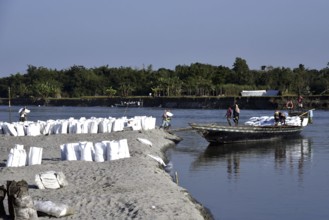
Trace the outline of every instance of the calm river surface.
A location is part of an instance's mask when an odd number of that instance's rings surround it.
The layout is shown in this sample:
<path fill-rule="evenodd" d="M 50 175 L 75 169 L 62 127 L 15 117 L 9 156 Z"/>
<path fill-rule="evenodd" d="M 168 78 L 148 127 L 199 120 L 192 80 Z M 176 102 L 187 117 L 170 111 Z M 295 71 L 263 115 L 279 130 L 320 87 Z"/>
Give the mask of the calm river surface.
<path fill-rule="evenodd" d="M 299 220 L 308 219 L 325 220 L 329 219 L 329 128 L 328 124 L 329 112 L 315 110 L 313 123 L 304 129 L 300 138 L 296 138 L 289 140 L 266 142 L 259 142 L 251 144 L 232 144 L 219 147 L 208 147 L 208 143 L 193 131 L 178 132 L 177 135 L 183 138 L 182 142 L 167 151 L 168 158 L 173 164 L 173 171 L 177 171 L 179 178 L 179 185 L 187 189 L 189 193 L 211 211 L 215 219 L 232 220 L 248 219 L 255 220 Z M 143 115 L 157 117 L 157 125 L 160 125 L 163 108 L 117 108 L 95 107 L 41 107 L 27 106 L 31 111 L 28 120 L 66 119 L 70 117 L 78 118 L 83 117 L 120 117 L 125 116 L 130 117 Z M 179 128 L 188 127 L 188 122 L 220 122 L 225 123 L 225 110 L 196 110 L 172 109 L 174 116 L 172 123 L 173 128 Z M 11 107 L 11 117 L 7 106 L 0 106 L 0 121 L 17 121 L 19 107 Z M 241 109 L 241 124 L 253 116 L 267 116 L 272 115 L 274 111 L 260 110 L 245 110 Z"/>

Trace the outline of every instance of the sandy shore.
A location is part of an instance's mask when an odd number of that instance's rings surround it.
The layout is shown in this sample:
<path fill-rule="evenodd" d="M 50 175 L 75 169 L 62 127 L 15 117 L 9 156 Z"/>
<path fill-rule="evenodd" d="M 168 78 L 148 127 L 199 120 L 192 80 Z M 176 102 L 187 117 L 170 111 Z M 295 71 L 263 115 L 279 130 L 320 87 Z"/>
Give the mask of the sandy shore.
<path fill-rule="evenodd" d="M 205 219 L 209 218 L 202 206 L 194 201 L 185 189 L 174 183 L 171 177 L 158 162 L 147 155 L 150 154 L 164 158 L 164 150 L 174 144 L 173 140 L 177 140 L 177 137 L 158 129 L 146 131 L 128 131 L 103 134 L 97 134 L 55 135 L 32 137 L 27 136 L 23 137 L 0 136 L 0 185 L 6 185 L 6 180 L 26 180 L 29 185 L 29 193 L 33 200 L 49 200 L 56 203 L 68 205 L 75 209 L 75 214 L 60 219 L 180 219 Z M 60 145 L 80 141 L 86 141 L 99 142 L 105 140 L 119 140 L 127 139 L 131 157 L 112 161 L 101 162 L 71 161 L 61 161 Z M 25 146 L 26 152 L 31 146 L 44 147 L 42 165 L 37 165 L 22 167 L 5 167 L 10 148 L 14 148 L 15 144 L 21 144 Z M 47 189 L 43 190 L 37 189 L 35 182 L 35 175 L 45 171 L 62 171 L 70 185 L 59 189 Z M 154 143 L 152 147 L 139 142 L 136 138 L 144 138 Z M 5 199 L 5 207 L 8 214 L 7 199 Z M 47 215 L 38 219 L 50 219 Z"/>

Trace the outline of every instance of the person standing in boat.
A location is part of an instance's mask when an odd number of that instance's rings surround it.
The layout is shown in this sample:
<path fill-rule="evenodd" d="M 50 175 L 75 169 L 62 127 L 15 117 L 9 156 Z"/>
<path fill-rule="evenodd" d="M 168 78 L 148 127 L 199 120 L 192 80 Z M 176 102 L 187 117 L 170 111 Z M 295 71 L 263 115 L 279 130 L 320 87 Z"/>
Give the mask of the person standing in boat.
<path fill-rule="evenodd" d="M 280 124 L 282 125 L 286 125 L 286 114 L 283 112 L 279 112 L 279 116 Z"/>
<path fill-rule="evenodd" d="M 237 105 L 236 101 L 233 107 L 233 120 L 235 124 L 235 126 L 238 126 L 240 111 L 238 104 Z"/>
<path fill-rule="evenodd" d="M 303 98 L 300 94 L 297 100 L 299 109 L 302 110 L 303 108 Z"/>
<path fill-rule="evenodd" d="M 232 110 L 231 106 L 229 106 L 225 115 L 228 123 L 229 125 L 230 127 L 231 125 L 232 111 Z"/>
<path fill-rule="evenodd" d="M 281 113 L 279 110 L 277 110 L 274 112 L 274 116 L 275 126 L 277 126 L 278 125 L 280 121 L 280 117 Z"/>

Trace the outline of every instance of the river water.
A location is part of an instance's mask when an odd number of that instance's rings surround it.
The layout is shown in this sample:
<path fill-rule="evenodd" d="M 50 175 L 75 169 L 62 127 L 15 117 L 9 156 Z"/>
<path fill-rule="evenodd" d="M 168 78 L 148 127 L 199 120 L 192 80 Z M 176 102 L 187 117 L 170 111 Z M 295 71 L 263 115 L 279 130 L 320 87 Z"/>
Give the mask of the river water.
<path fill-rule="evenodd" d="M 191 195 L 211 211 L 215 219 L 234 220 L 247 219 L 258 220 L 295 220 L 311 219 L 322 220 L 329 220 L 329 129 L 328 122 L 329 112 L 317 110 L 314 113 L 313 123 L 304 129 L 301 136 L 293 139 L 261 142 L 249 144 L 232 144 L 221 146 L 208 146 L 207 142 L 195 132 L 191 131 L 177 132 L 178 136 L 182 137 L 183 141 L 167 151 L 167 156 L 173 165 L 173 172 L 177 172 L 179 185 L 187 189 Z M 95 107 L 41 107 L 27 106 L 31 111 L 28 119 L 34 121 L 38 120 L 75 118 L 86 117 L 120 117 L 125 116 L 130 117 L 143 115 L 157 117 L 157 125 L 160 125 L 163 108 L 117 108 Z M 225 123 L 225 110 L 196 110 L 172 109 L 173 115 L 172 128 L 187 128 L 189 122 L 216 122 Z M 19 107 L 12 107 L 0 106 L 0 121 L 17 121 L 18 117 L 17 111 Z M 241 124 L 253 116 L 271 116 L 274 111 L 262 110 L 242 110 L 240 120 Z"/>

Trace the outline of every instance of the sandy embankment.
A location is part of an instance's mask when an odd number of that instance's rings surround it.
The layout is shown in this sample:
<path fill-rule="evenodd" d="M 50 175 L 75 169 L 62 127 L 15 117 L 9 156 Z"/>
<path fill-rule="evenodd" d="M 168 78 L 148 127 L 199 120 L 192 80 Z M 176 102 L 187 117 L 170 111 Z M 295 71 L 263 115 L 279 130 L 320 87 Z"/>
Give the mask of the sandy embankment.
<path fill-rule="evenodd" d="M 129 131 L 101 134 L 54 135 L 33 137 L 28 136 L 22 137 L 0 136 L 0 185 L 6 185 L 6 180 L 26 180 L 30 187 L 29 192 L 33 200 L 49 200 L 56 203 L 69 205 L 74 208 L 76 214 L 60 219 L 185 219 L 205 219 L 203 207 L 192 199 L 185 189 L 180 187 L 173 182 L 170 176 L 159 163 L 147 155 L 150 154 L 164 158 L 163 150 L 170 146 L 177 137 L 158 129 L 146 131 Z M 99 142 L 105 140 L 119 140 L 127 139 L 131 157 L 112 161 L 101 162 L 71 161 L 61 161 L 60 144 L 85 141 Z M 5 167 L 9 151 L 16 144 L 23 144 L 27 152 L 30 146 L 43 147 L 43 158 L 42 165 L 37 165 L 22 167 Z M 63 188 L 53 190 L 49 189 L 41 190 L 36 188 L 34 178 L 39 172 L 50 171 L 62 171 L 65 175 L 69 185 Z M 152 147 L 140 143 L 136 138 L 144 138 L 149 140 L 153 143 Z M 50 219 L 47 216 L 39 219 Z M 4 205 L 7 206 L 7 198 Z"/>

